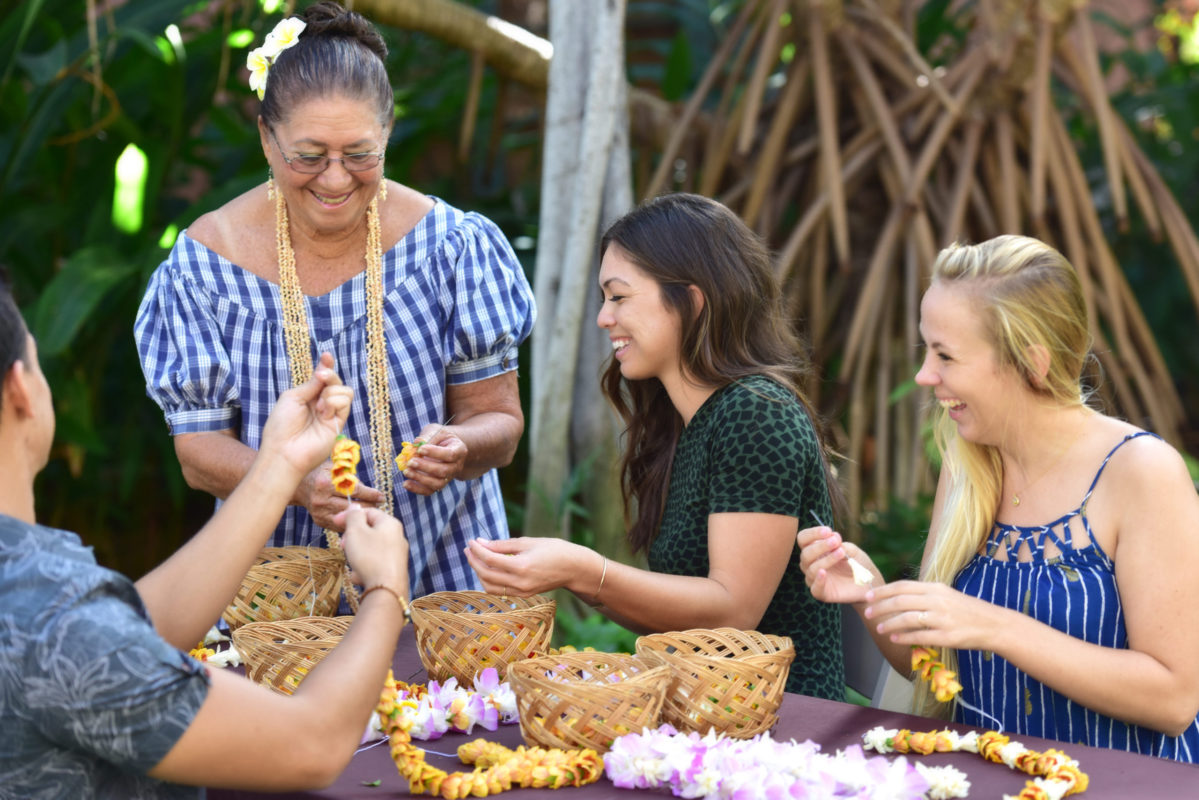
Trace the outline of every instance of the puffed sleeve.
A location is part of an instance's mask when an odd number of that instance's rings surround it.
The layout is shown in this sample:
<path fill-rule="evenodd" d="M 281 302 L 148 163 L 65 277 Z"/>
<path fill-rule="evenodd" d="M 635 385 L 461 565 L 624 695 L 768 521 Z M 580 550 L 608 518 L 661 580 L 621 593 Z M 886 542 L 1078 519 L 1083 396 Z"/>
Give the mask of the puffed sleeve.
<path fill-rule="evenodd" d="M 519 261 L 503 234 L 493 222 L 478 214 L 468 213 L 458 228 L 459 240 L 456 244 L 452 307 L 450 318 L 448 345 L 450 349 L 447 381 L 451 384 L 464 384 L 486 379 L 516 369 L 518 346 L 530 335 L 536 316 L 534 296 Z"/>
<path fill-rule="evenodd" d="M 182 267 L 180 258 L 186 257 L 187 237 L 181 235 L 168 259 L 153 273 L 137 314 L 134 332 L 149 397 L 162 407 L 171 435 L 236 429 L 239 415 L 238 397 L 229 356 L 224 345 L 212 298 Z"/>

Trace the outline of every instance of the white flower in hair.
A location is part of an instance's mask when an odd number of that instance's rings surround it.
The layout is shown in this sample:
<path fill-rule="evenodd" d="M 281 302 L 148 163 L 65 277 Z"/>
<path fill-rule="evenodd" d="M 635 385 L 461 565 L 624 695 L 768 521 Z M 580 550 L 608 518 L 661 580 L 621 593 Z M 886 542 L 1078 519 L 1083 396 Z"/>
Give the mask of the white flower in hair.
<path fill-rule="evenodd" d="M 261 101 L 264 97 L 269 70 L 281 52 L 296 44 L 306 24 L 301 18 L 291 17 L 280 21 L 266 37 L 262 46 L 253 50 L 248 54 L 246 65 L 250 73 L 249 87 L 256 92 Z"/>
<path fill-rule="evenodd" d="M 272 62 L 284 50 L 296 44 L 302 31 L 306 28 L 306 23 L 298 17 L 290 17 L 281 20 L 267 36 L 264 42 L 263 47 Z"/>
<path fill-rule="evenodd" d="M 249 84 L 251 89 L 256 92 L 260 100 L 264 97 L 266 81 L 271 62 L 261 47 L 253 50 L 248 54 L 246 65 L 250 73 Z"/>

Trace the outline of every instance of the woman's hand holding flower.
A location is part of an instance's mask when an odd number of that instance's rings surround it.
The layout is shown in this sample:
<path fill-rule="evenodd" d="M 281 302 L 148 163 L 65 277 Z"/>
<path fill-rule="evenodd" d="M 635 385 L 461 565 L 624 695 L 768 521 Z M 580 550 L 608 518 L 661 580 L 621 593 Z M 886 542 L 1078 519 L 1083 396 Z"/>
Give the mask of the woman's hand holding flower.
<path fill-rule="evenodd" d="M 817 526 L 801 530 L 797 536 L 797 543 L 801 550 L 800 564 L 805 576 L 805 580 L 814 597 L 824 602 L 843 603 L 857 603 L 862 602 L 871 586 L 880 586 L 885 582 L 880 571 L 862 550 L 852 543 L 843 541 L 839 533 L 826 526 Z M 874 578 L 871 583 L 863 584 L 861 578 L 855 579 L 855 571 L 848 562 L 851 557 Z"/>
<path fill-rule="evenodd" d="M 457 436 L 442 425 L 434 424 L 425 427 L 418 438 L 420 446 L 403 471 L 403 488 L 415 494 L 430 496 L 443 489 L 463 471 L 468 453 L 467 445 Z"/>

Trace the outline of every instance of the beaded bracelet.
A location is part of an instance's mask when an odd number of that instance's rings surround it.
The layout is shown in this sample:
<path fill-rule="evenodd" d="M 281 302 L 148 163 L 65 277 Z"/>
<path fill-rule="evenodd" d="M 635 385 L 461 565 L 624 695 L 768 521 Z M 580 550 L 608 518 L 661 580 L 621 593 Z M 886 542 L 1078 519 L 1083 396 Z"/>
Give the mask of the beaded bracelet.
<path fill-rule="evenodd" d="M 360 599 L 360 603 L 371 592 L 380 589 L 384 590 L 392 594 L 396 599 L 401 609 L 405 621 L 411 621 L 411 613 L 408 601 L 402 597 L 400 593 L 388 586 L 382 584 L 378 584 L 373 586 L 366 588 L 361 592 Z"/>

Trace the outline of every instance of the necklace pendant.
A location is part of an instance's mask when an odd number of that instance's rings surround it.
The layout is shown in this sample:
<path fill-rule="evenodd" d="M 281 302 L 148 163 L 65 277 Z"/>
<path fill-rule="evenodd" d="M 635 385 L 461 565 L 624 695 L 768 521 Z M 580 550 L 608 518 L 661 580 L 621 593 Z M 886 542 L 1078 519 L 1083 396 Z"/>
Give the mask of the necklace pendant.
<path fill-rule="evenodd" d="M 1019 506 L 1021 502 L 1019 496 L 1014 494 L 1011 501 L 1013 506 Z"/>

